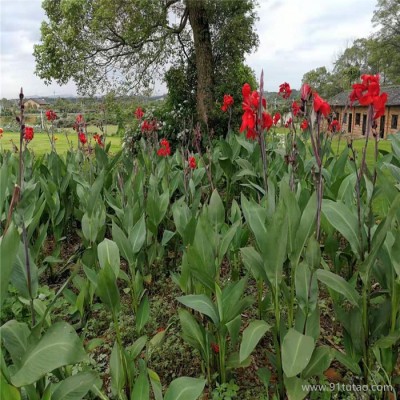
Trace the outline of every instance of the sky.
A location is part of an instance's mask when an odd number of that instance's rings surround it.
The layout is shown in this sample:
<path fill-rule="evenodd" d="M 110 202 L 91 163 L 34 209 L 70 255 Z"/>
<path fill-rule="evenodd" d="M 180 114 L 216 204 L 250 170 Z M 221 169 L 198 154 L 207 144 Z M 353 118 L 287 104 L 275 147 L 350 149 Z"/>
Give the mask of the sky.
<path fill-rule="evenodd" d="M 255 24 L 260 43 L 256 51 L 246 57 L 247 64 L 255 71 L 257 78 L 264 69 L 264 86 L 266 90 L 277 91 L 280 83 L 287 82 L 294 88 L 300 88 L 302 78 L 305 73 L 321 66 L 331 68 L 336 57 L 357 38 L 366 37 L 374 30 L 371 21 L 377 0 L 258 0 L 259 5 L 258 9 L 259 21 Z M 47 86 L 34 74 L 35 62 L 33 55 L 33 46 L 40 42 L 40 24 L 46 18 L 41 7 L 41 0 L 0 0 L 0 98 L 16 98 L 22 86 L 27 97 L 35 95 L 44 96 L 54 95 L 59 96 L 76 95 L 76 87 L 72 82 L 61 87 L 56 84 Z M 154 95 L 166 93 L 165 85 L 157 83 L 153 91 Z"/>

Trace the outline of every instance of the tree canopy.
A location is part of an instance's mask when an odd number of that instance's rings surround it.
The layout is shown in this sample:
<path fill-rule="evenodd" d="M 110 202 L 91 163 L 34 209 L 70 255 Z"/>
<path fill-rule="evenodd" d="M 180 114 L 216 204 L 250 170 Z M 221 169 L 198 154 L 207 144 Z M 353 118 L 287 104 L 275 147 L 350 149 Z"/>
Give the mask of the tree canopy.
<path fill-rule="evenodd" d="M 71 79 L 76 83 L 80 92 L 85 93 L 119 87 L 129 91 L 148 86 L 152 82 L 163 75 L 167 66 L 193 63 L 196 82 L 196 105 L 200 119 L 207 122 L 214 100 L 214 89 L 215 81 L 228 70 L 230 65 L 242 62 L 245 54 L 250 52 L 258 45 L 258 38 L 252 27 L 256 19 L 255 4 L 252 0 L 221 1 L 205 0 L 112 0 L 44 0 L 42 5 L 48 18 L 41 26 L 41 43 L 35 46 L 36 74 L 47 82 L 55 81 L 60 84 L 65 84 Z"/>

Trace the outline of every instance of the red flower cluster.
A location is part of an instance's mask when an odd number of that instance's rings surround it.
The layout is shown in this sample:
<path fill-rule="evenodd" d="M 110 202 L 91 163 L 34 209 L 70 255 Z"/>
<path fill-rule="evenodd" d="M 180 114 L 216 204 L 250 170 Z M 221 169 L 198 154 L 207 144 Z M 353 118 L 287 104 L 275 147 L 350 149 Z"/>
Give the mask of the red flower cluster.
<path fill-rule="evenodd" d="M 351 103 L 358 100 L 360 105 L 364 106 L 373 105 L 374 111 L 375 113 L 372 119 L 376 119 L 384 115 L 385 111 L 385 105 L 387 101 L 387 93 L 384 92 L 380 94 L 380 90 L 379 75 L 367 75 L 365 74 L 361 76 L 362 83 L 352 84 L 353 90 L 349 96 Z"/>
<path fill-rule="evenodd" d="M 53 121 L 57 119 L 58 118 L 56 113 L 52 110 L 47 110 L 46 113 L 46 117 L 48 121 Z"/>
<path fill-rule="evenodd" d="M 312 94 L 312 90 L 310 86 L 306 83 L 302 85 L 300 92 L 301 100 L 304 102 L 308 101 L 310 98 Z"/>
<path fill-rule="evenodd" d="M 190 170 L 191 169 L 196 169 L 197 166 L 195 157 L 191 156 L 188 160 Z"/>
<path fill-rule="evenodd" d="M 293 121 L 292 118 L 289 118 L 285 124 L 286 129 L 287 128 L 291 125 Z"/>
<path fill-rule="evenodd" d="M 296 101 L 293 101 L 292 106 L 292 111 L 294 116 L 296 117 L 301 111 L 301 109 L 299 105 Z"/>
<path fill-rule="evenodd" d="M 304 132 L 309 126 L 308 121 L 305 119 L 304 119 L 301 124 L 300 127 Z"/>
<path fill-rule="evenodd" d="M 334 119 L 336 120 L 333 120 L 330 124 L 328 130 L 329 128 L 329 131 L 333 132 L 337 132 L 341 130 L 341 126 L 338 120 Z"/>
<path fill-rule="evenodd" d="M 324 100 L 315 92 L 313 96 L 313 101 L 314 111 L 318 113 L 319 112 L 326 117 L 329 113 L 330 111 L 330 107 L 329 103 Z"/>
<path fill-rule="evenodd" d="M 254 139 L 258 136 L 255 129 L 256 127 L 256 123 L 258 120 L 261 125 L 262 130 L 266 129 L 269 130 L 273 124 L 273 120 L 270 114 L 262 110 L 261 121 L 258 115 L 259 100 L 259 92 L 255 90 L 251 92 L 251 86 L 247 83 L 243 84 L 242 92 L 243 97 L 242 108 L 244 113 L 242 117 L 242 123 L 240 128 L 240 132 L 246 131 L 246 137 L 250 139 Z M 262 105 L 265 110 L 267 105 L 265 98 L 262 98 Z"/>
<path fill-rule="evenodd" d="M 136 118 L 140 120 L 141 119 L 143 118 L 144 114 L 143 108 L 139 107 L 135 110 L 134 114 Z"/>
<path fill-rule="evenodd" d="M 168 140 L 164 138 L 160 142 L 161 147 L 160 148 L 157 152 L 157 155 L 164 157 L 166 157 L 171 154 L 170 144 L 169 144 Z"/>
<path fill-rule="evenodd" d="M 158 129 L 158 125 L 156 120 L 150 120 L 152 121 L 146 120 L 144 120 L 141 126 L 141 131 L 144 132 L 150 133 Z"/>
<path fill-rule="evenodd" d="M 281 95 L 283 99 L 288 99 L 290 96 L 292 92 L 292 91 L 289 84 L 286 82 L 285 82 L 279 86 L 279 95 Z"/>
<path fill-rule="evenodd" d="M 104 144 L 102 140 L 102 136 L 100 136 L 100 135 L 96 133 L 96 134 L 93 135 L 93 138 L 97 143 L 100 147 L 104 147 Z"/>
<path fill-rule="evenodd" d="M 80 143 L 84 144 L 83 145 L 87 143 L 87 139 L 85 133 L 81 132 L 80 133 L 79 131 L 78 136 Z"/>
<path fill-rule="evenodd" d="M 25 127 L 24 139 L 28 142 L 32 140 L 34 137 L 34 132 L 33 127 Z"/>
<path fill-rule="evenodd" d="M 232 96 L 230 95 L 224 95 L 223 101 L 223 105 L 221 106 L 221 110 L 225 112 L 234 104 L 234 100 Z"/>
<path fill-rule="evenodd" d="M 76 123 L 80 124 L 83 123 L 83 118 L 82 114 L 78 114 L 76 118 Z"/>
<path fill-rule="evenodd" d="M 281 116 L 279 112 L 275 113 L 275 114 L 273 118 L 273 125 L 277 125 L 277 124 L 281 118 Z"/>
<path fill-rule="evenodd" d="M 0 137 L 1 139 L 3 135 L 3 131 L 4 132 L 2 128 L 0 128 Z"/>

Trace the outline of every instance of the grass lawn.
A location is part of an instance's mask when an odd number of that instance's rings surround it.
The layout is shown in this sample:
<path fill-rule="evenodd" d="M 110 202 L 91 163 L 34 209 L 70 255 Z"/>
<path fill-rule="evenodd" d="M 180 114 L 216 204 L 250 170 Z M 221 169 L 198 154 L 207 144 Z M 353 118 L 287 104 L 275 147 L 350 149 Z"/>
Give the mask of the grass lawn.
<path fill-rule="evenodd" d="M 68 138 L 72 143 L 74 148 L 77 148 L 77 137 L 76 132 L 71 129 L 67 129 L 62 132 L 55 135 L 57 139 L 56 144 L 56 151 L 59 153 L 65 153 L 69 147 L 65 132 L 68 132 Z M 29 144 L 28 147 L 39 155 L 50 151 L 51 148 L 49 139 L 46 133 L 35 133 L 34 138 Z M 16 146 L 19 146 L 19 133 L 13 132 L 4 132 L 3 136 L 0 140 L 0 149 L 11 150 L 12 146 L 11 139 Z M 121 148 L 121 137 L 111 136 L 107 136 L 106 141 L 111 143 L 110 152 L 118 152 Z M 96 132 L 96 127 L 88 127 L 88 141 L 90 141 L 93 147 L 95 143 L 91 134 Z"/>

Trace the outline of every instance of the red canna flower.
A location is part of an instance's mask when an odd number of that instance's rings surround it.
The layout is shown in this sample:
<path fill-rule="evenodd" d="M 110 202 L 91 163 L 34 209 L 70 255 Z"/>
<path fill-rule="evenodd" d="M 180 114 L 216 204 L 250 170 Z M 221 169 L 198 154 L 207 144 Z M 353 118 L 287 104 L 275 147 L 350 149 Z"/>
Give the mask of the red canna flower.
<path fill-rule="evenodd" d="M 251 88 L 249 84 L 247 83 L 245 83 L 242 88 L 242 94 L 243 98 L 245 98 L 249 96 L 251 92 Z"/>
<path fill-rule="evenodd" d="M 79 132 L 78 136 L 80 143 L 84 145 L 85 143 L 86 145 L 87 141 L 86 135 L 83 132 Z"/>
<path fill-rule="evenodd" d="M 308 127 L 309 125 L 307 120 L 305 119 L 304 119 L 301 124 L 300 127 L 304 132 Z"/>
<path fill-rule="evenodd" d="M 191 156 L 188 160 L 190 170 L 191 169 L 195 169 L 196 167 L 197 166 L 195 157 Z"/>
<path fill-rule="evenodd" d="M 76 118 L 76 123 L 80 124 L 81 123 L 83 122 L 83 118 L 82 114 L 78 114 Z"/>
<path fill-rule="evenodd" d="M 34 131 L 33 127 L 25 127 L 24 140 L 25 138 L 26 142 L 30 142 L 34 137 Z"/>
<path fill-rule="evenodd" d="M 315 112 L 319 112 L 326 117 L 329 113 L 330 111 L 330 107 L 329 103 L 324 100 L 315 92 L 314 95 L 313 103 L 314 109 Z"/>
<path fill-rule="evenodd" d="M 311 87 L 306 83 L 304 83 L 301 88 L 300 92 L 301 100 L 304 102 L 308 101 L 311 97 L 312 93 Z"/>
<path fill-rule="evenodd" d="M 296 101 L 293 101 L 292 106 L 292 110 L 293 114 L 295 117 L 300 113 L 301 109 L 299 105 Z"/>
<path fill-rule="evenodd" d="M 144 120 L 141 126 L 141 131 L 144 132 L 150 133 L 158 129 L 158 127 L 157 120 L 153 119 L 155 120 Z"/>
<path fill-rule="evenodd" d="M 160 142 L 161 147 L 160 148 L 157 152 L 157 156 L 158 155 L 162 157 L 166 157 L 170 155 L 171 153 L 170 145 L 167 139 L 163 138 Z"/>
<path fill-rule="evenodd" d="M 138 107 L 135 111 L 134 113 L 135 117 L 139 120 L 143 118 L 144 114 L 144 112 L 142 108 L 140 107 Z"/>
<path fill-rule="evenodd" d="M 373 101 L 373 105 L 375 113 L 373 117 L 373 119 L 377 119 L 384 115 L 385 113 L 385 105 L 387 101 L 387 93 L 383 92 L 380 96 L 375 96 Z"/>
<path fill-rule="evenodd" d="M 281 118 L 281 116 L 279 112 L 275 113 L 275 114 L 273 118 L 273 124 L 276 125 L 277 125 L 277 124 Z"/>
<path fill-rule="evenodd" d="M 341 130 L 341 126 L 338 120 L 334 119 L 336 120 L 333 120 L 330 124 L 328 128 L 329 131 L 334 132 L 339 132 Z"/>
<path fill-rule="evenodd" d="M 221 108 L 221 110 L 225 112 L 234 104 L 234 100 L 232 96 L 230 95 L 224 95 L 223 104 Z"/>
<path fill-rule="evenodd" d="M 291 125 L 293 121 L 292 118 L 289 118 L 285 124 L 286 129 L 287 128 Z"/>
<path fill-rule="evenodd" d="M 48 121 L 53 121 L 57 119 L 57 114 L 52 110 L 47 110 L 46 113 L 46 117 Z"/>
<path fill-rule="evenodd" d="M 269 113 L 265 112 L 263 112 L 262 115 L 262 129 L 266 129 L 268 130 L 272 127 L 273 123 L 273 119 Z"/>
<path fill-rule="evenodd" d="M 97 143 L 100 147 L 104 147 L 104 144 L 102 140 L 102 136 L 100 136 L 100 135 L 96 133 L 96 134 L 93 135 L 93 138 Z"/>
<path fill-rule="evenodd" d="M 219 345 L 215 343 L 211 343 L 211 347 L 214 352 L 214 353 L 218 354 L 219 352 Z"/>
<path fill-rule="evenodd" d="M 289 84 L 286 82 L 285 82 L 279 86 L 279 90 L 278 94 L 282 96 L 284 100 L 285 99 L 288 99 L 290 96 L 292 92 L 292 91 Z"/>
<path fill-rule="evenodd" d="M 0 128 L 0 137 L 1 139 L 3 135 L 3 131 L 4 132 L 2 128 Z"/>

